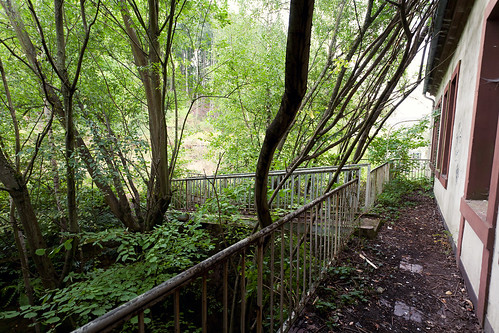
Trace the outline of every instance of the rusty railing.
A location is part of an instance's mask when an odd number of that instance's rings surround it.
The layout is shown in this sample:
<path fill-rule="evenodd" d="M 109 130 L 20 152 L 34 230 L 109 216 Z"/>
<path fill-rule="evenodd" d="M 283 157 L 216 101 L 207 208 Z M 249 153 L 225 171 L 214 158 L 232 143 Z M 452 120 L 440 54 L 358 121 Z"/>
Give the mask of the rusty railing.
<path fill-rule="evenodd" d="M 390 162 L 386 162 L 370 171 L 366 183 L 366 193 L 365 206 L 367 211 L 374 203 L 377 197 L 382 191 L 385 183 L 390 180 L 390 174 L 391 164 Z"/>
<path fill-rule="evenodd" d="M 395 175 L 399 175 L 407 179 L 411 180 L 415 180 L 425 178 L 430 178 L 432 174 L 430 167 L 430 159 L 411 159 L 407 161 L 393 160 L 393 168 L 392 173 Z"/>
<path fill-rule="evenodd" d="M 359 180 L 354 179 L 327 193 L 312 200 L 300 208 L 286 215 L 271 225 L 227 248 L 169 280 L 87 324 L 74 332 L 103 332 L 117 330 L 145 332 L 151 330 L 177 332 L 200 329 L 204 332 L 286 332 L 314 290 L 325 271 L 355 228 L 359 201 Z"/>
<path fill-rule="evenodd" d="M 237 198 L 235 204 L 239 206 L 242 212 L 254 213 L 254 173 L 245 173 L 237 174 L 192 177 L 173 180 L 172 185 L 173 194 L 172 203 L 172 208 L 180 210 L 195 210 L 196 205 L 202 205 L 209 199 L 228 191 L 233 190 L 237 191 Z M 273 209 L 277 208 L 290 210 L 298 208 L 323 194 L 333 177 L 338 167 L 315 167 L 313 168 L 304 168 L 295 170 L 285 181 L 278 194 L 272 204 Z M 362 168 L 368 168 L 369 164 L 359 164 L 357 165 L 349 165 L 342 168 L 336 183 L 342 184 L 359 177 Z M 270 171 L 269 176 L 269 190 L 272 194 L 277 186 L 286 176 L 286 170 L 280 171 Z"/>

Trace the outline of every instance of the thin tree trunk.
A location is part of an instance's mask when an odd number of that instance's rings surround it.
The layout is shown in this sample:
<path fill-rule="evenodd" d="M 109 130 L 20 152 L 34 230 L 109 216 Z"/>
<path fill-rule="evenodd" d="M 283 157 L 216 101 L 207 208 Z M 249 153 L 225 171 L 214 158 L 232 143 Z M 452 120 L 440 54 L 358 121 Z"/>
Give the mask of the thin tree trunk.
<path fill-rule="evenodd" d="M 282 99 L 281 104 L 276 116 L 268 128 L 261 148 L 256 170 L 255 189 L 255 202 L 260 225 L 262 228 L 271 224 L 270 208 L 267 199 L 267 188 L 268 176 L 275 151 L 280 141 L 293 121 L 298 111 L 307 88 L 308 68 L 312 20 L 314 4 L 314 0 L 296 0 L 291 2 L 286 54 L 285 79 L 285 91 Z"/>
<path fill-rule="evenodd" d="M 15 242 L 19 255 L 24 286 L 28 301 L 31 306 L 35 305 L 34 294 L 30 279 L 29 272 L 28 259 L 26 249 L 23 238 L 24 237 L 22 233 L 17 226 L 17 222 L 15 218 L 15 208 L 14 204 L 12 200 L 10 200 L 10 221 L 12 228 Z M 33 321 L 36 333 L 40 333 L 40 327 L 38 323 L 36 323 L 36 317 L 31 320 Z"/>
<path fill-rule="evenodd" d="M 168 21 L 167 43 L 163 62 L 160 56 L 161 52 L 159 39 L 160 31 L 158 12 L 160 3 L 156 0 L 148 0 L 148 8 L 147 47 L 147 52 L 140 47 L 141 43 L 134 27 L 125 1 L 121 0 L 122 11 L 121 12 L 131 49 L 144 87 L 148 110 L 149 127 L 152 156 L 150 179 L 148 186 L 148 193 L 147 210 L 145 220 L 145 229 L 149 230 L 155 225 L 161 222 L 171 200 L 171 185 L 166 122 L 165 115 L 166 67 L 170 52 L 176 2 L 175 0 L 170 0 L 169 11 Z M 160 63 L 163 71 L 162 76 L 157 68 Z"/>
<path fill-rule="evenodd" d="M 42 235 L 30 198 L 28 190 L 21 175 L 17 173 L 5 156 L 4 152 L 0 148 L 0 180 L 10 195 L 17 210 L 21 223 L 26 234 L 31 255 L 41 279 L 43 286 L 47 288 L 52 289 L 57 286 L 57 275 L 50 259 L 46 253 L 42 255 L 35 254 L 37 249 L 46 249 L 47 247 Z"/>
<path fill-rule="evenodd" d="M 73 92 L 66 66 L 66 46 L 64 30 L 64 0 L 54 0 L 54 13 L 57 47 L 57 57 L 56 68 L 59 73 L 61 81 L 61 91 L 63 99 L 65 114 L 65 148 L 66 170 L 67 204 L 69 232 L 72 239 L 71 249 L 66 251 L 65 259 L 61 277 L 62 280 L 68 273 L 77 253 L 79 228 L 77 217 L 76 192 L 75 165 L 75 132 L 73 102 Z"/>

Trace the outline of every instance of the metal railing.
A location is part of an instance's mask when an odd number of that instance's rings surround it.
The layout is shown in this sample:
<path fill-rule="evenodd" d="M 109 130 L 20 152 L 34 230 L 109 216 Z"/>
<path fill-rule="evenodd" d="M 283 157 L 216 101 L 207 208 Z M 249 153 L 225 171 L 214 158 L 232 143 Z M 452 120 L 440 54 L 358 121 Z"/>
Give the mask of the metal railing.
<path fill-rule="evenodd" d="M 202 328 L 202 332 L 286 332 L 317 285 L 325 271 L 355 228 L 359 201 L 359 180 L 355 179 L 313 200 L 269 226 L 229 247 L 167 281 L 76 330 L 75 332 L 104 332 L 114 329 L 127 330 L 137 326 L 139 332 L 145 332 L 152 317 L 163 324 L 162 330 L 177 332 Z M 131 324 L 130 318 L 137 316 L 136 326 Z"/>
<path fill-rule="evenodd" d="M 387 162 L 370 171 L 370 175 L 367 179 L 368 187 L 366 184 L 366 201 L 365 205 L 367 209 L 371 207 L 374 203 L 377 197 L 382 191 L 385 183 L 387 183 L 390 179 L 390 175 L 391 163 Z"/>
<path fill-rule="evenodd" d="M 209 199 L 213 199 L 218 195 L 234 193 L 232 202 L 239 207 L 242 212 L 250 213 L 254 212 L 254 173 L 192 177 L 173 180 L 172 185 L 173 196 L 172 201 L 172 208 L 180 210 L 194 210 L 197 205 L 202 205 Z M 272 204 L 273 209 L 279 208 L 288 210 L 298 208 L 323 194 L 338 168 L 334 167 L 316 167 L 314 168 L 304 168 L 295 170 L 285 181 L 278 194 Z M 369 164 L 358 164 L 343 167 L 335 183 L 342 184 L 359 177 L 362 168 L 368 168 Z M 277 186 L 286 176 L 286 170 L 280 171 L 270 171 L 269 176 L 269 192 L 273 193 Z"/>
<path fill-rule="evenodd" d="M 413 180 L 425 178 L 431 178 L 430 159 L 412 159 L 407 161 L 403 161 L 397 160 L 393 161 L 393 169 L 392 174 L 395 176 L 400 175 L 408 179 Z"/>

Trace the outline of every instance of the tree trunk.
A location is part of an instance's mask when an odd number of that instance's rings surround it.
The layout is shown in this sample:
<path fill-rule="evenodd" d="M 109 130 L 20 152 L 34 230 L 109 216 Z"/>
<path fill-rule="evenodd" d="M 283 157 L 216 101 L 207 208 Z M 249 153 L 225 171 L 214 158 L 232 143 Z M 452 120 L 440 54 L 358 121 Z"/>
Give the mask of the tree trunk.
<path fill-rule="evenodd" d="M 291 2 L 286 54 L 285 77 L 285 90 L 278 113 L 268 128 L 261 148 L 256 170 L 255 189 L 255 200 L 260 227 L 266 227 L 272 223 L 270 213 L 270 209 L 267 198 L 267 188 L 268 176 L 275 151 L 280 141 L 293 121 L 298 111 L 307 88 L 308 68 L 314 0 L 295 0 Z"/>
<path fill-rule="evenodd" d="M 159 40 L 161 33 L 159 23 L 159 4 L 157 0 L 148 0 L 148 12 L 147 43 L 148 47 L 147 52 L 140 47 L 139 35 L 133 26 L 126 2 L 122 0 L 122 15 L 135 63 L 138 69 L 145 92 L 148 111 L 150 139 L 152 155 L 150 180 L 148 186 L 147 210 L 144 229 L 149 230 L 155 225 L 162 222 L 163 216 L 169 206 L 172 194 L 171 189 L 170 169 L 168 157 L 168 148 L 167 131 L 165 115 L 165 89 L 166 81 L 161 76 L 160 68 L 165 71 L 164 62 L 169 60 L 171 40 L 173 34 L 172 23 L 174 19 L 176 0 L 171 0 L 170 7 L 168 33 L 168 40 L 163 62 L 163 66 L 160 66 L 161 62 L 160 56 L 161 52 Z"/>
<path fill-rule="evenodd" d="M 19 230 L 15 216 L 15 207 L 11 199 L 10 206 L 10 221 L 12 228 L 15 242 L 19 255 L 24 286 L 28 301 L 31 306 L 35 306 L 34 294 L 30 279 L 29 273 L 28 258 L 22 232 Z M 37 322 L 37 317 L 30 319 L 34 325 L 36 333 L 40 333 L 40 326 Z"/>
<path fill-rule="evenodd" d="M 64 4 L 64 0 L 54 0 L 54 16 L 57 46 L 57 55 L 56 68 L 59 73 L 61 81 L 61 92 L 63 99 L 65 114 L 65 148 L 66 170 L 67 202 L 67 212 L 70 236 L 72 239 L 71 249 L 67 250 L 61 278 L 62 279 L 67 275 L 74 260 L 78 246 L 78 239 L 79 227 L 77 217 L 76 190 L 75 167 L 74 155 L 75 147 L 75 132 L 73 102 L 73 88 L 66 67 L 66 45 L 64 29 L 64 13 L 63 8 Z"/>
<path fill-rule="evenodd" d="M 57 275 L 50 259 L 47 254 L 39 255 L 34 252 L 39 249 L 46 249 L 46 244 L 43 238 L 30 198 L 28 190 L 24 182 L 22 175 L 16 172 L 6 158 L 2 149 L 0 149 L 0 182 L 2 182 L 9 193 L 14 203 L 27 238 L 30 252 L 36 267 L 39 273 L 44 287 L 50 289 L 57 287 Z"/>

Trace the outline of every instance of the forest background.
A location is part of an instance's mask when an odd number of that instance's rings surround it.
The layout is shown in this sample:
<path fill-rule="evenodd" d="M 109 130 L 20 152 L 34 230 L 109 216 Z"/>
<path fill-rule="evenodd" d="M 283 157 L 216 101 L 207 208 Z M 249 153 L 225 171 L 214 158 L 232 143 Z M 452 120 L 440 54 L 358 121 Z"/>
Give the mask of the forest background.
<path fill-rule="evenodd" d="M 0 72 L 2 81 L 0 135 L 0 261 L 0 288 L 3 310 L 0 317 L 6 325 L 22 317 L 37 331 L 66 330 L 79 326 L 143 292 L 219 249 L 219 244 L 200 225 L 209 207 L 201 207 L 195 218 L 186 222 L 170 209 L 173 179 L 201 171 L 188 169 L 191 158 L 185 136 L 204 140 L 217 173 L 256 172 L 255 191 L 260 227 L 272 223 L 270 203 L 279 192 L 267 193 L 267 176 L 270 169 L 294 170 L 303 167 L 356 163 L 366 156 L 369 145 L 373 142 L 373 161 L 380 162 L 386 145 L 398 142 L 404 149 L 390 149 L 406 155 L 410 147 L 425 144 L 420 134 L 426 122 L 408 131 L 400 130 L 397 140 L 383 140 L 382 127 L 396 108 L 423 80 L 422 71 L 410 76 L 406 70 L 419 51 L 424 53 L 429 40 L 430 18 L 436 4 L 432 1 L 392 0 L 297 0 L 290 3 L 268 0 L 231 2 L 223 1 L 134 0 L 24 1 L 0 0 Z M 247 234 L 251 230 L 238 230 L 225 221 L 229 243 Z M 230 198 L 238 193 L 224 193 L 226 216 L 237 217 L 237 207 L 230 206 Z"/>

